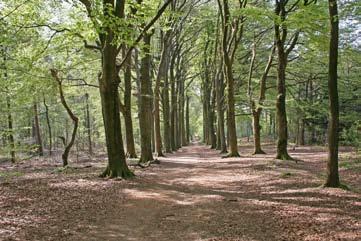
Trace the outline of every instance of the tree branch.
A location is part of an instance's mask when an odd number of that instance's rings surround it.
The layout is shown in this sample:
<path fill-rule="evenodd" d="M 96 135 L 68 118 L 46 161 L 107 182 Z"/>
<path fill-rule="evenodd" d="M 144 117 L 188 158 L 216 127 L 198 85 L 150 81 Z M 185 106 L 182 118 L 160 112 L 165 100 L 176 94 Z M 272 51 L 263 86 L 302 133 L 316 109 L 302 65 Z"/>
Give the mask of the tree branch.
<path fill-rule="evenodd" d="M 157 13 L 151 20 L 144 28 L 137 38 L 133 43 L 128 49 L 125 55 L 120 63 L 117 67 L 120 68 L 124 65 L 127 59 L 136 45 L 137 44 L 140 42 L 144 35 L 155 23 L 162 15 L 164 11 L 165 11 L 167 7 L 173 0 L 167 0 L 158 11 Z M 120 52 L 122 45 L 118 48 L 118 52 Z"/>
<path fill-rule="evenodd" d="M 299 30 L 297 30 L 293 36 L 292 39 L 290 46 L 288 47 L 285 53 L 286 57 L 289 55 L 289 54 L 294 48 L 297 43 L 300 31 L 299 33 Z"/>

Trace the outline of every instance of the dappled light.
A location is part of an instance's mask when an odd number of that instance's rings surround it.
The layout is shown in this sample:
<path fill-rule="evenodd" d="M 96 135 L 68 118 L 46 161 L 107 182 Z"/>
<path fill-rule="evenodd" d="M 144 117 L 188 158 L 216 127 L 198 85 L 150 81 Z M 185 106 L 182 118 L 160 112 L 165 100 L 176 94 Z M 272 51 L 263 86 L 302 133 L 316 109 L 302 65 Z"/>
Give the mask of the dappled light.
<path fill-rule="evenodd" d="M 173 238 L 187 240 L 278 240 L 283 237 L 288 240 L 319 240 L 327 239 L 360 240 L 361 196 L 358 189 L 351 191 L 319 188 L 321 178 L 313 174 L 323 172 L 322 158 L 305 159 L 297 164 L 275 164 L 272 156 L 261 158 L 253 156 L 230 159 L 222 159 L 217 152 L 197 144 L 182 148 L 182 152 L 177 152 L 160 158 L 160 164 L 153 165 L 147 169 L 136 168 L 137 177 L 127 181 L 105 180 L 88 175 L 96 172 L 100 167 L 86 168 L 87 172 L 52 173 L 50 169 L 37 175 L 25 174 L 10 180 L 9 184 L 1 184 L 1 232 L 8 237 L 31 237 L 38 239 L 63 226 L 62 231 L 57 231 L 57 237 L 64 237 L 68 240 L 120 240 L 168 240 Z M 317 169 L 307 169 L 308 163 L 312 163 Z M 115 221 L 111 224 L 104 223 L 109 217 Z M 44 208 L 33 210 L 35 204 Z M 15 203 L 21 209 L 12 209 Z M 20 214 L 26 210 L 28 214 Z M 275 150 L 269 149 L 269 154 Z M 262 230 L 267 225 L 267 231 Z"/>

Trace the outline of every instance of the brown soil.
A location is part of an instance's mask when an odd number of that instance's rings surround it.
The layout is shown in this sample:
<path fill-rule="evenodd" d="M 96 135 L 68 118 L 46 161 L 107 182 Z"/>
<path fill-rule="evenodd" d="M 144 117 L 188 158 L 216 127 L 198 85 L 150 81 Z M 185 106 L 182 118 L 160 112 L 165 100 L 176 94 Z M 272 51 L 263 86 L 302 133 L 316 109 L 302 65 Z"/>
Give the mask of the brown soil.
<path fill-rule="evenodd" d="M 221 158 L 218 152 L 201 145 L 192 145 L 160 159 L 160 164 L 144 169 L 136 168 L 135 172 L 137 176 L 131 180 L 105 180 L 97 177 L 104 165 L 99 158 L 84 161 L 71 162 L 73 167 L 63 172 L 54 171 L 60 163 L 48 160 L 30 160 L 12 166 L 8 163 L 0 163 L 0 240 L 133 240 L 137 241 L 190 240 L 355 240 L 361 240 L 361 173 L 360 165 L 345 163 L 340 173 L 343 182 L 349 185 L 352 191 L 320 188 L 324 179 L 326 154 L 324 147 L 303 147 L 289 152 L 301 161 L 296 162 L 274 160 L 274 149 L 270 144 L 263 149 L 270 154 L 251 156 L 252 146 L 240 146 L 241 158 Z M 341 155 L 353 157 L 348 150 Z"/>

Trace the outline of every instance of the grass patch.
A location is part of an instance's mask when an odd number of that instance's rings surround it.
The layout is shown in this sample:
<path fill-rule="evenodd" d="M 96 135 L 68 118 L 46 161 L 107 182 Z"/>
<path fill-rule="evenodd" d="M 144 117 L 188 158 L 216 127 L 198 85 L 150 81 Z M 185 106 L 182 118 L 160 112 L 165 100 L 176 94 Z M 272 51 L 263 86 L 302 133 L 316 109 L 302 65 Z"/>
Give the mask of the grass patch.
<path fill-rule="evenodd" d="M 288 178 L 294 175 L 295 174 L 293 174 L 290 172 L 284 172 L 282 173 L 281 173 L 280 177 L 283 178 Z"/>
<path fill-rule="evenodd" d="M 343 183 L 340 183 L 340 188 L 344 190 L 351 191 L 351 188 L 347 185 Z"/>
<path fill-rule="evenodd" d="M 361 159 L 347 159 L 349 160 L 341 161 L 340 160 L 339 166 L 340 168 L 349 169 L 360 170 L 361 172 Z"/>
<path fill-rule="evenodd" d="M 64 166 L 66 167 L 60 166 L 62 167 L 58 167 L 54 169 L 51 173 L 54 174 L 61 174 L 59 173 L 69 174 L 73 172 L 74 170 L 75 169 L 69 166 Z"/>
<path fill-rule="evenodd" d="M 10 179 L 15 177 L 19 177 L 24 175 L 25 174 L 17 171 L 9 171 L 7 172 L 0 172 L 0 178 L 7 179 L 5 180 Z"/>

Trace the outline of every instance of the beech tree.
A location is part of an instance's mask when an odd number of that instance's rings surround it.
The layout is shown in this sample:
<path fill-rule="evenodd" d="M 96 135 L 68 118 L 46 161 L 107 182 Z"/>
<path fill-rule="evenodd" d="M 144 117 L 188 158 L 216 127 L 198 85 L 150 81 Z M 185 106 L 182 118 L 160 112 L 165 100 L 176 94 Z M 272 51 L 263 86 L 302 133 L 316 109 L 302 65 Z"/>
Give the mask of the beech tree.
<path fill-rule="evenodd" d="M 223 69 L 224 77 L 227 84 L 227 122 L 229 149 L 228 157 L 238 157 L 239 155 L 238 151 L 236 130 L 235 115 L 234 90 L 234 79 L 232 71 L 232 68 L 234 61 L 235 54 L 237 50 L 238 44 L 242 37 L 243 31 L 243 24 L 244 18 L 241 16 L 231 20 L 229 4 L 227 0 L 224 0 L 222 4 L 220 0 L 218 0 L 218 5 L 221 13 L 222 19 L 222 47 L 223 57 L 222 55 L 224 71 Z M 236 6 L 240 9 L 245 7 L 248 1 L 239 1 L 239 6 Z"/>
<path fill-rule="evenodd" d="M 99 151 L 107 151 L 108 164 L 101 177 L 133 177 L 129 164 L 145 167 L 154 163 L 154 157 L 175 151 L 198 140 L 222 153 L 232 157 L 238 157 L 238 144 L 253 142 L 254 154 L 277 151 L 276 156 L 281 159 L 292 159 L 288 153 L 288 142 L 295 149 L 303 145 L 328 145 L 329 151 L 327 186 L 340 186 L 338 174 L 338 145 L 350 145 L 359 150 L 361 141 L 359 137 L 360 119 L 359 97 L 360 47 L 354 32 L 359 24 L 357 2 L 349 1 L 340 3 L 340 16 L 336 10 L 338 2 L 305 1 L 205 1 L 197 0 L 127 1 L 105 0 L 42 1 L 38 0 L 21 3 L 3 0 L 1 4 L 2 12 L 0 19 L 1 28 L 0 107 L 0 156 L 14 162 L 36 156 L 43 161 L 50 157 L 64 165 L 72 165 L 72 157 L 82 158 L 83 152 L 95 159 Z M 59 97 L 59 79 L 68 108 L 64 108 L 63 102 Z M 65 142 L 64 159 L 60 156 Z M 122 129 L 121 118 L 125 121 Z"/>
<path fill-rule="evenodd" d="M 328 132 L 328 153 L 327 174 L 327 178 L 325 186 L 330 187 L 339 187 L 340 185 L 338 169 L 338 144 L 339 112 L 338 87 L 337 81 L 338 77 L 337 71 L 338 65 L 339 23 L 338 9 L 337 0 L 328 0 L 329 7 L 330 29 L 329 57 L 328 79 L 329 101 L 329 110 L 330 112 Z"/>

